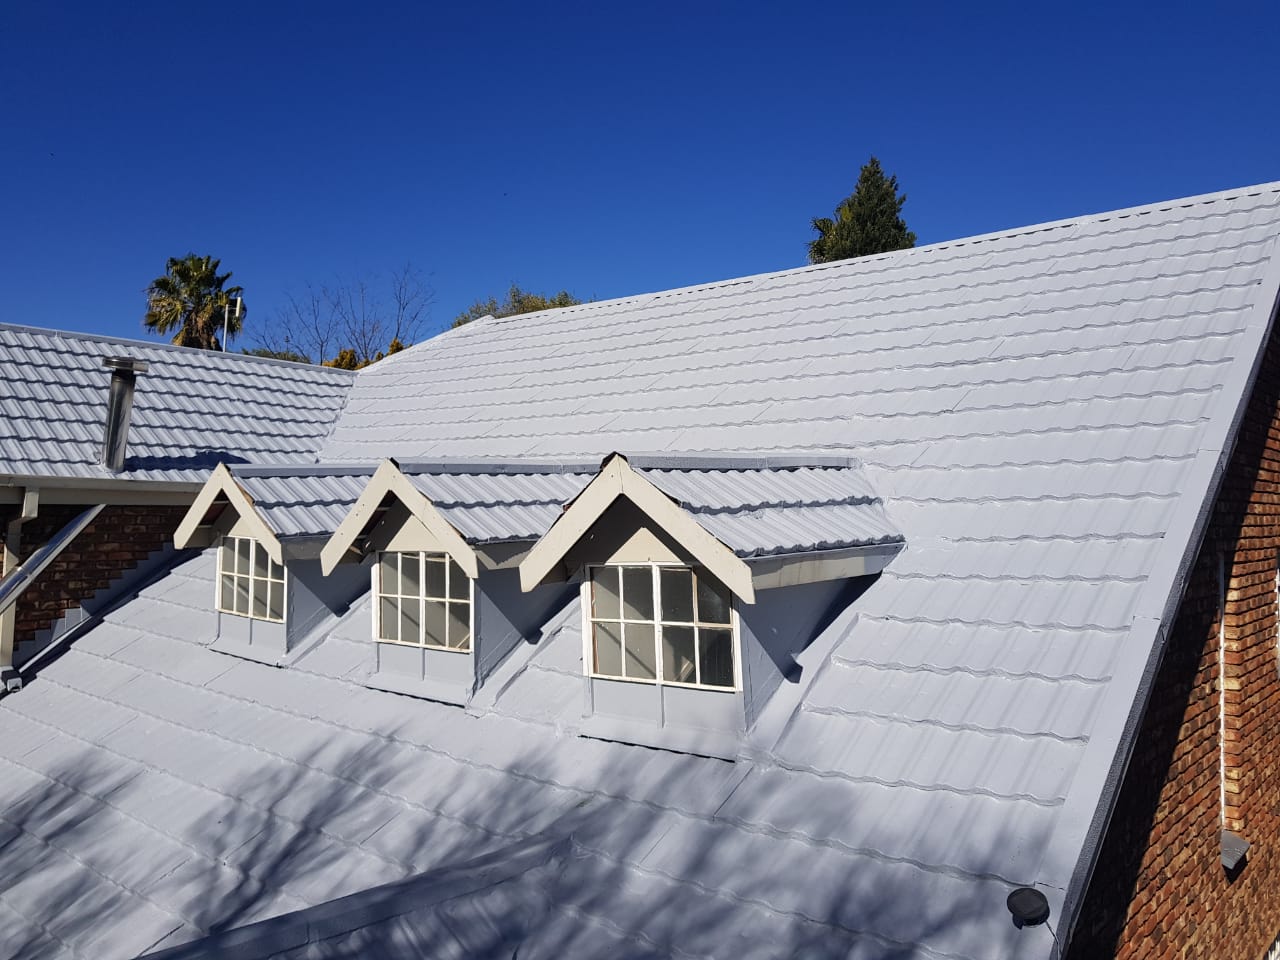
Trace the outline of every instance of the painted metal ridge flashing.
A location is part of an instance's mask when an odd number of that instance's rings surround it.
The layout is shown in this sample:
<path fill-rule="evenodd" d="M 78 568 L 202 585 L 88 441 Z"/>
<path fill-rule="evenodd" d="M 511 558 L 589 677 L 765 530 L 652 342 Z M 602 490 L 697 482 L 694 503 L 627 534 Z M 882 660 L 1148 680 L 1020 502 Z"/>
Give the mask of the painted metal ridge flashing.
<path fill-rule="evenodd" d="M 372 476 L 376 469 L 376 465 L 368 464 L 315 464 L 293 465 L 232 464 L 227 467 L 234 476 L 250 479 L 259 478 L 321 477 L 340 476 Z"/>
<path fill-rule="evenodd" d="M 362 891 L 291 913 L 270 918 L 146 955 L 144 960 L 193 960 L 215 956 L 235 956 L 244 960 L 264 960 L 277 954 L 312 945 L 471 895 L 505 882 L 515 880 L 531 870 L 561 861 L 571 850 L 571 841 L 566 836 L 524 841 L 457 866 L 444 868 Z"/>
<path fill-rule="evenodd" d="M 613 456 L 622 456 L 635 470 L 708 471 L 778 471 L 807 468 L 824 469 L 853 469 L 862 467 L 862 461 L 855 457 L 825 454 L 762 455 L 749 453 L 736 454 L 660 453 L 626 454 L 615 452 L 599 460 L 590 461 L 548 458 L 441 459 L 426 461 L 401 461 L 391 457 L 392 462 L 406 475 L 439 474 L 596 474 Z"/>
<path fill-rule="evenodd" d="M 553 474 L 593 474 L 601 468 L 600 462 L 590 462 L 548 459 L 521 460 L 517 458 L 486 459 L 443 459 L 428 461 L 400 461 L 389 457 L 389 461 L 407 476 L 430 475 L 434 474 L 453 475 Z"/>
<path fill-rule="evenodd" d="M 44 570 L 73 543 L 78 536 L 98 515 L 106 505 L 98 503 L 81 512 L 50 538 L 47 542 L 36 549 L 27 560 L 22 563 L 0 581 L 0 613 L 7 611 L 35 581 Z"/>
<path fill-rule="evenodd" d="M 1259 196 L 1269 193 L 1280 195 L 1280 180 L 1186 197 L 1174 198 L 1113 210 L 1081 215 L 932 243 L 896 251 L 847 260 L 807 265 L 741 277 L 726 278 L 669 289 L 652 291 L 539 312 L 538 318 L 542 323 L 553 321 L 555 316 L 571 313 L 596 312 L 713 291 L 727 287 L 781 280 L 806 274 L 817 275 L 825 272 L 854 270 L 890 260 L 905 261 L 923 260 L 935 253 L 942 253 L 959 248 L 1014 239 L 1033 234 L 1059 230 L 1077 229 L 1115 220 L 1234 199 L 1244 196 Z M 514 315 L 497 319 L 484 327 L 520 321 L 528 323 L 528 315 Z M 465 330 L 474 324 L 466 324 L 459 330 Z"/>
<path fill-rule="evenodd" d="M 1261 291 L 1242 333 L 1238 350 L 1221 389 L 1222 403 L 1202 433 L 1201 444 L 1164 541 L 1170 548 L 1161 552 L 1136 602 L 1134 622 L 1099 710 L 1092 734 L 1043 857 L 1038 883 L 1052 877 L 1067 880 L 1058 920 L 1058 943 L 1052 956 L 1063 957 L 1088 887 L 1152 690 L 1192 564 L 1198 554 L 1259 373 L 1280 304 L 1280 240 L 1272 240 L 1269 266 L 1259 284 Z M 1252 189 L 1280 191 L 1280 183 Z M 1200 202 L 1202 198 L 1190 198 L 1175 205 Z"/>

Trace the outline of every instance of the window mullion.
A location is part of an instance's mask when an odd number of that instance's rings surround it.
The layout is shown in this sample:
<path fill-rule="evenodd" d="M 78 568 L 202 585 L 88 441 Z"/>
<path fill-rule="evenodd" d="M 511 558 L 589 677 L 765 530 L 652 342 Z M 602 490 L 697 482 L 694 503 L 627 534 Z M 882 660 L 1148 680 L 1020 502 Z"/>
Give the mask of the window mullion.
<path fill-rule="evenodd" d="M 651 573 L 654 603 L 654 618 L 655 670 L 655 681 L 660 684 L 664 677 L 662 649 L 663 651 L 663 612 L 661 598 L 660 569 L 656 563 L 651 566 Z"/>

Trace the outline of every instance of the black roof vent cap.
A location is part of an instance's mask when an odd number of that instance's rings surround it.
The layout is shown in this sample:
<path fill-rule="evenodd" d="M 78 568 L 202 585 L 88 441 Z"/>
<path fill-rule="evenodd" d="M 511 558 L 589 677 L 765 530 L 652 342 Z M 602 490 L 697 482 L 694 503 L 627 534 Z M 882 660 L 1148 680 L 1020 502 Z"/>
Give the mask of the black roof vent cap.
<path fill-rule="evenodd" d="M 1014 890 L 1007 898 L 1007 906 L 1017 927 L 1035 926 L 1045 922 L 1050 916 L 1049 904 L 1043 893 L 1031 887 L 1021 887 Z"/>

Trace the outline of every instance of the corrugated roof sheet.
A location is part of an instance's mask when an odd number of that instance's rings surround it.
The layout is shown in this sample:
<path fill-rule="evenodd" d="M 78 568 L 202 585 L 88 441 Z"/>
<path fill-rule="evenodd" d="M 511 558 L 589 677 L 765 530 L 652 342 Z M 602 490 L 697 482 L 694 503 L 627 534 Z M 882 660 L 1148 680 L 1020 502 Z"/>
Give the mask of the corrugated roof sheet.
<path fill-rule="evenodd" d="M 443 516 L 471 543 L 482 543 L 537 539 L 541 537 L 560 514 L 563 504 L 578 494 L 592 478 L 587 472 L 523 473 L 505 472 L 434 472 L 406 474 L 414 487 L 430 499 Z"/>
<path fill-rule="evenodd" d="M 189 348 L 0 324 L 0 474 L 101 478 L 115 477 L 97 464 L 102 438 L 110 373 L 100 365 L 104 356 L 125 355 L 150 362 L 150 370 L 138 377 L 125 467 L 130 478 L 198 482 L 219 462 L 281 464 L 310 462 L 330 429 L 355 377 L 350 372 Z"/>

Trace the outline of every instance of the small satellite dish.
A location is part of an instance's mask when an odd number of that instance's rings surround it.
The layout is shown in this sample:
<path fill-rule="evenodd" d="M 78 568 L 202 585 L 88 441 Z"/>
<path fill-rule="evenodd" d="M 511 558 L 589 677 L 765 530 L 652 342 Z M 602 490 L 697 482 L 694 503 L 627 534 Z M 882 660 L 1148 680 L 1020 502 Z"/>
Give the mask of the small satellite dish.
<path fill-rule="evenodd" d="M 1046 897 L 1039 891 L 1030 887 L 1021 887 L 1013 891 L 1007 898 L 1007 906 L 1017 927 L 1034 926 L 1043 923 L 1049 918 L 1050 910 Z"/>

